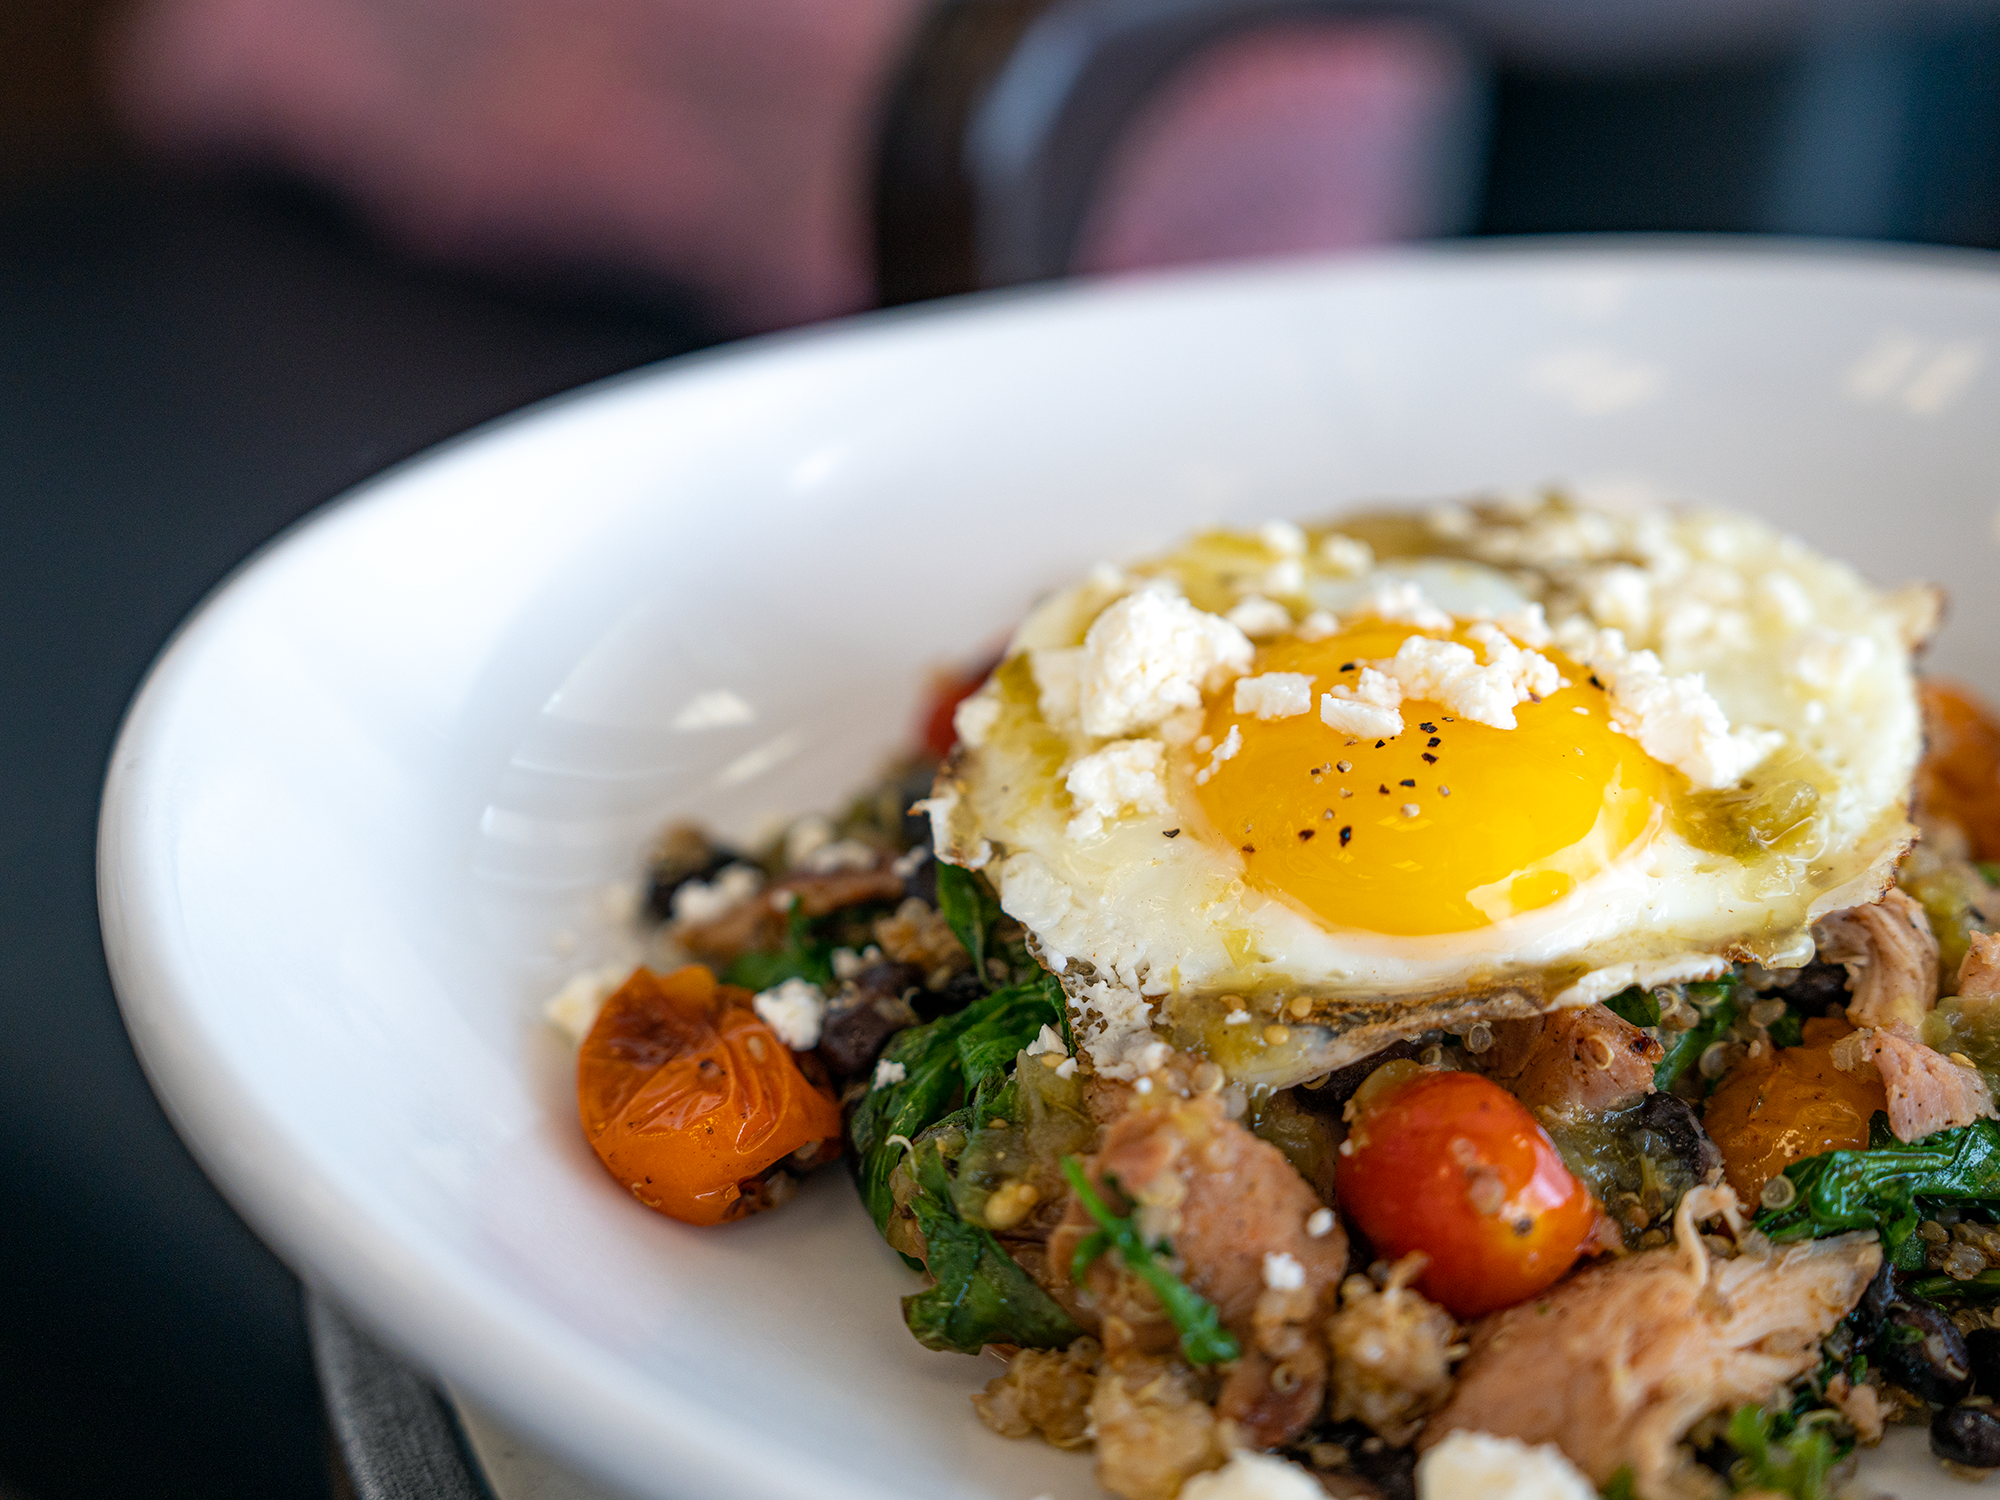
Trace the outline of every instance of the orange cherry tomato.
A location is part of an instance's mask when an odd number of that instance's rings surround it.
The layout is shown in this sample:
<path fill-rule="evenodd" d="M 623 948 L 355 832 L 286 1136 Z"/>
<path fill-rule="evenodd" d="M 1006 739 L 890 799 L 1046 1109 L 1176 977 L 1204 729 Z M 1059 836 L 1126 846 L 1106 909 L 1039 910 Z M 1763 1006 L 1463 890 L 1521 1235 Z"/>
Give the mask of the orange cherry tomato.
<path fill-rule="evenodd" d="M 1976 859 L 2000 859 L 2000 724 L 1967 688 L 1941 679 L 1922 679 L 1919 686 L 1927 746 L 1917 774 L 1917 800 L 1922 810 L 1958 823 L 1971 840 Z"/>
<path fill-rule="evenodd" d="M 809 1081 L 791 1052 L 752 1010 L 750 992 L 718 984 L 709 969 L 690 965 L 664 977 L 640 967 L 602 1009 L 579 1053 L 577 1089 L 580 1115 L 591 1146 L 610 1173 L 648 1207 L 690 1224 L 709 1225 L 744 1216 L 770 1205 L 762 1174 L 803 1147 L 816 1146 L 814 1165 L 839 1155 L 840 1117 L 832 1092 Z"/>
<path fill-rule="evenodd" d="M 1355 1095 L 1350 1135 L 1336 1162 L 1336 1192 L 1341 1209 L 1382 1255 L 1395 1260 L 1418 1250 L 1429 1258 L 1418 1289 L 1463 1320 L 1521 1302 L 1553 1283 L 1574 1264 L 1600 1217 L 1593 1195 L 1567 1170 L 1553 1144 L 1525 1107 L 1502 1087 L 1475 1073 L 1425 1071 L 1406 1061 L 1379 1068 Z"/>
<path fill-rule="evenodd" d="M 1769 1049 L 1731 1069 L 1705 1105 L 1702 1124 L 1723 1155 L 1726 1178 L 1743 1203 L 1754 1204 L 1765 1184 L 1795 1162 L 1828 1151 L 1867 1148 L 1872 1115 L 1888 1108 L 1885 1084 L 1874 1066 L 1844 1071 L 1833 1062 L 1833 1047 L 1855 1029 L 1841 1017 L 1827 1016 L 1804 1022 L 1802 1045 Z"/>

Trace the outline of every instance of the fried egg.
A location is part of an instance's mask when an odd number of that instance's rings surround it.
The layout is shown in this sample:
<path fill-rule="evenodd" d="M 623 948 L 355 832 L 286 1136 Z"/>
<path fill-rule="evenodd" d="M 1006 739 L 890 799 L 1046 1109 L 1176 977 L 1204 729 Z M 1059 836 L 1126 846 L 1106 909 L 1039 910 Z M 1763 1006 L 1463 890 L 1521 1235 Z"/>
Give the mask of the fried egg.
<path fill-rule="evenodd" d="M 1852 570 L 1751 519 L 1707 512 L 1610 515 L 1544 497 L 1199 535 L 1169 554 L 1123 569 L 1101 568 L 1033 610 L 990 680 L 958 710 L 959 744 L 929 804 L 940 858 L 983 871 L 1069 994 L 1079 1036 L 1099 1073 L 1135 1079 L 1179 1046 L 1211 1056 L 1236 1080 L 1282 1087 L 1421 1032 L 1597 1001 L 1626 988 L 1714 977 L 1734 960 L 1787 968 L 1810 960 L 1815 917 L 1875 897 L 1913 836 L 1906 801 L 1921 741 L 1910 658 L 1937 618 L 1930 590 L 1878 591 Z"/>

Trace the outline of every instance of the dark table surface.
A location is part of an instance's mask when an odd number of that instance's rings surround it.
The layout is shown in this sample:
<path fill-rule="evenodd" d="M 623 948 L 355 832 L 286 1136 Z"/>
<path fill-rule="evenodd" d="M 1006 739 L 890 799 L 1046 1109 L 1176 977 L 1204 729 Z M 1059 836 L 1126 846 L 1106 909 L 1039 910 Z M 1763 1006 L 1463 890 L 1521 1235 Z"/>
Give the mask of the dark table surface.
<path fill-rule="evenodd" d="M 123 1031 L 102 961 L 92 878 L 100 777 L 125 705 L 172 629 L 247 552 L 312 508 L 389 463 L 524 402 L 704 343 L 698 317 L 665 299 L 625 296 L 557 301 L 396 263 L 307 196 L 271 185 L 163 180 L 121 174 L 46 190 L 0 205 L 0 702 L 0 1237 L 0 1495 L 36 1500 L 108 1495 L 309 1497 L 327 1493 L 323 1424 L 306 1351 L 296 1284 L 210 1188 L 151 1099 Z"/>

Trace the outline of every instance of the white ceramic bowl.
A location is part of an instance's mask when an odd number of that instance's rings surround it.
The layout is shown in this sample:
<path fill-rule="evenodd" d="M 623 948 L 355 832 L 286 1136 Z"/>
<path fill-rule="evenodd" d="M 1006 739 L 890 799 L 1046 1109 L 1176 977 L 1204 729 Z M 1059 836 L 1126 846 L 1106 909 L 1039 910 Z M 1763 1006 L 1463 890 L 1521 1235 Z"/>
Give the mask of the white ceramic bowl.
<path fill-rule="evenodd" d="M 1140 553 L 1207 519 L 1310 515 L 1361 501 L 1565 480 L 1600 498 L 1695 498 L 1764 513 L 1888 582 L 1929 576 L 1955 596 L 1934 665 L 2000 691 L 1995 518 L 2000 472 L 2000 276 L 1977 258 L 1645 249 L 1423 253 L 1013 296 L 768 341 L 619 379 L 504 421 L 368 484 L 268 548 L 205 605 L 155 667 L 129 716 L 109 774 L 99 853 L 104 932 L 118 991 L 149 1076 L 207 1169 L 274 1247 L 395 1343 L 536 1439 L 640 1495 L 877 1500 L 1094 1495 L 1085 1460 L 985 1433 L 964 1399 L 994 1368 L 916 1347 L 897 1313 L 914 1280 L 876 1238 L 843 1176 L 827 1174 L 787 1211 L 721 1230 L 690 1230 L 643 1210 L 599 1171 L 575 1124 L 567 1049 L 538 1022 L 542 999 L 611 939 L 607 898 L 664 817 L 692 813 L 742 835 L 771 814 L 833 804 L 906 735 L 926 671 L 992 642 L 1035 593 L 1096 560 Z"/>

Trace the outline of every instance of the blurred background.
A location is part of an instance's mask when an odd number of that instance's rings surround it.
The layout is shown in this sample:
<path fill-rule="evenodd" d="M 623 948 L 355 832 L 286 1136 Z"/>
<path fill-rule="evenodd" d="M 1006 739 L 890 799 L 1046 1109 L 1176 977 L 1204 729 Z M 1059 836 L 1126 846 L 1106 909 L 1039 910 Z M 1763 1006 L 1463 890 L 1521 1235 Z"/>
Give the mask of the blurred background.
<path fill-rule="evenodd" d="M 1819 235 L 2000 248 L 2000 0 L 1466 0 L 1451 6 L 1296 0 L 296 0 L 0 0 L 0 850 L 0 1498 L 103 1495 L 320 1497 L 339 1493 L 293 1282 L 207 1186 L 150 1096 L 120 1026 L 98 943 L 92 869 L 97 788 L 123 706 L 176 623 L 246 554 L 345 486 L 468 426 L 574 384 L 749 333 L 1008 282 L 1461 236 L 1627 231 Z"/>

